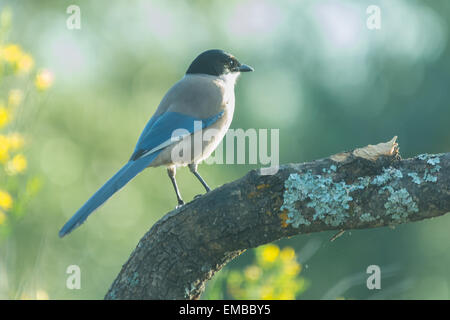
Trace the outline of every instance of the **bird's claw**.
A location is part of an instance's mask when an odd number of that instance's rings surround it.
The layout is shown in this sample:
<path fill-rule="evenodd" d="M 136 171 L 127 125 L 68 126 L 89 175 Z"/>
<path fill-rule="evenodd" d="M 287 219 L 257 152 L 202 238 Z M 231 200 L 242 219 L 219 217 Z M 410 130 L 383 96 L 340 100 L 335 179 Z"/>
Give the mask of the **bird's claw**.
<path fill-rule="evenodd" d="M 179 201 L 177 207 L 176 205 L 175 209 L 178 209 L 182 207 L 182 205 L 183 207 L 185 203 L 183 202 L 185 201 Z"/>

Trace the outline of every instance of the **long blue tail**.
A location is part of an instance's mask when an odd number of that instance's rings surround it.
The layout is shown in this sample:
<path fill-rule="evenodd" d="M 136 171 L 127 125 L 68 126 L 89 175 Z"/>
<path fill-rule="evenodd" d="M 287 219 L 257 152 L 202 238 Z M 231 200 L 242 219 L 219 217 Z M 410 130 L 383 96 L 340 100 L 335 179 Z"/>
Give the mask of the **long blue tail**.
<path fill-rule="evenodd" d="M 76 212 L 62 228 L 59 233 L 59 236 L 62 237 L 69 233 L 84 222 L 90 214 L 103 204 L 107 200 L 150 164 L 159 153 L 160 152 L 155 153 L 139 159 L 135 161 L 130 161 L 126 164 L 110 179 Z"/>

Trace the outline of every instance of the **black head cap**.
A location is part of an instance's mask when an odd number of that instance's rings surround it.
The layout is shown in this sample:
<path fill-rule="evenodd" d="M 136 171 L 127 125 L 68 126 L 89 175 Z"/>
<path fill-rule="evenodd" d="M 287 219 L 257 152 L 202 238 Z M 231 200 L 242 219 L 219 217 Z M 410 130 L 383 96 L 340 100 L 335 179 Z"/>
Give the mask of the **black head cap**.
<path fill-rule="evenodd" d="M 218 76 L 233 72 L 246 72 L 253 71 L 253 68 L 241 63 L 232 55 L 222 50 L 216 49 L 211 49 L 213 50 L 208 50 L 200 54 L 191 64 L 186 73 L 187 74 L 205 74 L 209 75 Z"/>

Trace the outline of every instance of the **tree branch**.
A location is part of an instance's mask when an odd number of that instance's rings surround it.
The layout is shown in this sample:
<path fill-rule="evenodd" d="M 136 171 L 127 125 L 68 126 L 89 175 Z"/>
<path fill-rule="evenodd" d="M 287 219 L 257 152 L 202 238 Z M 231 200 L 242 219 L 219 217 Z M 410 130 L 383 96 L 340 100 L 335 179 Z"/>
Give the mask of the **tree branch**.
<path fill-rule="evenodd" d="M 421 155 L 401 161 L 395 138 L 388 142 L 355 150 L 307 163 L 282 165 L 274 175 L 262 175 L 260 170 L 253 170 L 240 179 L 222 186 L 174 211 L 168 213 L 151 228 L 140 241 L 108 291 L 105 299 L 199 299 L 207 281 L 228 262 L 239 255 L 245 250 L 283 238 L 295 235 L 330 230 L 343 230 L 380 227 L 415 221 L 442 215 L 450 211 L 450 153 L 434 155 Z"/>

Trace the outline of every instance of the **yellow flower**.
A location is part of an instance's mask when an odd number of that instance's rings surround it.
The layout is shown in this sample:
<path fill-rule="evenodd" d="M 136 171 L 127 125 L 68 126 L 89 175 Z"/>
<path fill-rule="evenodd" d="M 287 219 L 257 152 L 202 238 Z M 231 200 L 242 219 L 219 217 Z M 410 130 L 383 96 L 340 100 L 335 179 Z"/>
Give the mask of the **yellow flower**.
<path fill-rule="evenodd" d="M 8 141 L 10 149 L 13 150 L 17 150 L 22 148 L 25 143 L 24 137 L 19 133 L 15 132 L 16 133 L 12 133 L 7 136 Z"/>
<path fill-rule="evenodd" d="M 7 124 L 11 121 L 12 116 L 9 110 L 2 105 L 0 103 L 0 128 L 4 127 Z"/>
<path fill-rule="evenodd" d="M 2 135 L 0 135 L 0 163 L 5 163 L 9 158 L 9 140 L 6 136 Z"/>
<path fill-rule="evenodd" d="M 23 54 L 20 58 L 17 63 L 17 68 L 19 72 L 23 72 L 25 73 L 30 71 L 34 64 L 33 58 L 29 55 L 27 54 Z"/>
<path fill-rule="evenodd" d="M 300 273 L 301 269 L 301 265 L 296 262 L 297 261 L 291 261 L 284 266 L 284 273 L 290 276 L 295 276 Z"/>
<path fill-rule="evenodd" d="M 36 293 L 36 300 L 49 300 L 49 296 L 47 292 L 43 290 L 37 290 Z"/>
<path fill-rule="evenodd" d="M 263 300 L 270 300 L 274 299 L 274 288 L 271 286 L 266 285 L 262 287 L 260 293 L 260 298 Z"/>
<path fill-rule="evenodd" d="M 277 299 L 280 300 L 293 300 L 295 299 L 295 295 L 294 292 L 285 290 L 277 296 Z"/>
<path fill-rule="evenodd" d="M 12 197 L 11 196 L 8 192 L 0 190 L 0 208 L 3 208 L 4 210 L 8 210 L 12 207 L 13 201 Z"/>
<path fill-rule="evenodd" d="M 270 262 L 268 263 L 274 262 L 277 258 L 279 254 L 280 250 L 278 246 L 272 244 L 268 244 L 270 245 L 265 246 L 262 252 L 262 258 L 264 262 Z"/>
<path fill-rule="evenodd" d="M 244 272 L 245 277 L 249 280 L 258 280 L 260 277 L 262 273 L 261 269 L 257 266 L 256 265 L 252 265 L 252 266 L 247 267 Z"/>
<path fill-rule="evenodd" d="M 25 171 L 27 167 L 27 161 L 24 155 L 20 154 L 18 154 L 13 157 L 13 159 L 7 164 L 6 169 L 7 173 L 13 175 L 19 173 L 21 173 Z"/>
<path fill-rule="evenodd" d="M 14 107 L 19 105 L 22 101 L 23 95 L 22 91 L 18 89 L 13 89 L 15 90 L 10 90 L 8 98 L 8 106 L 10 107 Z"/>
<path fill-rule="evenodd" d="M 22 56 L 22 52 L 19 46 L 14 44 L 11 44 L 7 45 L 3 48 L 2 53 L 3 59 L 12 64 L 18 63 L 19 60 Z"/>
<path fill-rule="evenodd" d="M 23 52 L 21 48 L 17 45 L 13 44 L 9 44 L 4 47 L 1 51 L 0 55 L 5 61 L 9 63 L 13 66 L 15 71 L 26 72 L 30 71 L 34 64 L 33 58 L 28 54 Z"/>
<path fill-rule="evenodd" d="M 291 247 L 285 247 L 280 253 L 280 257 L 283 262 L 287 262 L 295 259 L 295 250 Z"/>
<path fill-rule="evenodd" d="M 4 224 L 7 218 L 6 214 L 1 210 L 0 211 L 0 226 Z"/>
<path fill-rule="evenodd" d="M 36 88 L 42 91 L 46 90 L 47 89 L 52 85 L 54 77 L 52 73 L 48 70 L 44 70 L 46 69 L 39 71 L 36 76 L 35 82 Z"/>

